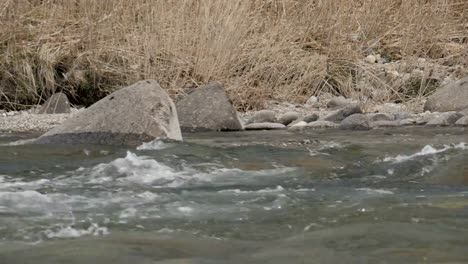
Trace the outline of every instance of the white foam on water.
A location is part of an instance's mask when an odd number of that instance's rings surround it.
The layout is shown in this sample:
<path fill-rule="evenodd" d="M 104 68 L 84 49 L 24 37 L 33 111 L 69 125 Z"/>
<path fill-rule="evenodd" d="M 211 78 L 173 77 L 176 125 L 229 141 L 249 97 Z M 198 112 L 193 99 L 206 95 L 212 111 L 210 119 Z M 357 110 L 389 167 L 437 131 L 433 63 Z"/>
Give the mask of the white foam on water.
<path fill-rule="evenodd" d="M 162 141 L 157 139 L 149 142 L 145 142 L 141 145 L 136 148 L 138 150 L 161 150 L 169 148 L 171 145 Z"/>
<path fill-rule="evenodd" d="M 15 188 L 20 188 L 24 190 L 26 189 L 29 190 L 34 190 L 42 187 L 45 185 L 50 183 L 50 180 L 44 179 L 42 179 L 34 181 L 27 182 L 15 180 L 16 181 L 6 181 L 5 177 L 0 176 L 0 190 L 10 189 Z"/>
<path fill-rule="evenodd" d="M 438 149 L 430 145 L 427 145 L 420 151 L 411 155 L 400 155 L 393 157 L 388 157 L 384 158 L 383 162 L 388 162 L 399 163 L 414 159 L 415 158 L 425 156 L 433 155 L 447 151 L 451 149 L 455 149 L 466 150 L 468 149 L 468 146 L 464 143 L 460 143 L 456 145 L 446 145 L 442 148 Z"/>
<path fill-rule="evenodd" d="M 0 144 L 0 146 L 17 146 L 24 145 L 32 143 L 37 139 L 35 138 L 31 139 L 19 140 L 16 141 Z"/>
<path fill-rule="evenodd" d="M 324 155 L 329 156 L 330 154 L 322 152 L 322 151 L 332 149 L 340 149 L 344 147 L 343 145 L 337 142 L 329 141 L 331 142 L 324 142 L 319 148 L 315 149 L 307 148 L 308 152 L 309 150 L 309 155 L 312 156 Z"/>
<path fill-rule="evenodd" d="M 50 239 L 57 238 L 76 238 L 81 237 L 86 235 L 101 236 L 107 235 L 111 233 L 107 230 L 107 227 L 101 227 L 97 224 L 93 223 L 86 229 L 77 229 L 70 226 L 61 226 L 61 227 L 44 231 L 44 235 L 48 238 Z"/>
<path fill-rule="evenodd" d="M 366 192 L 367 194 L 374 195 L 392 195 L 395 193 L 391 191 L 390 190 L 380 189 L 363 188 L 359 188 L 355 190 Z"/>
<path fill-rule="evenodd" d="M 118 181 L 141 184 L 156 184 L 163 185 L 178 180 L 179 173 L 167 166 L 152 159 L 138 156 L 128 150 L 126 157 L 117 159 L 107 164 L 100 164 L 93 168 L 92 171 L 90 183 L 103 183 L 113 181 L 115 176 L 119 177 Z"/>
<path fill-rule="evenodd" d="M 218 191 L 218 193 L 224 193 L 243 194 L 262 194 L 279 193 L 284 191 L 285 190 L 282 186 L 278 186 L 275 188 L 267 188 L 255 191 L 245 191 L 238 189 L 230 189 Z"/>
<path fill-rule="evenodd" d="M 269 177 L 282 176 L 290 172 L 297 170 L 296 168 L 286 168 L 282 167 L 273 169 L 257 171 L 245 171 L 234 168 L 219 168 L 219 165 L 208 168 L 204 171 L 197 170 L 195 165 L 190 167 L 186 166 L 181 170 L 174 169 L 162 163 L 148 157 L 138 155 L 129 151 L 124 158 L 119 158 L 109 163 L 100 164 L 90 169 L 86 170 L 75 171 L 79 177 L 88 177 L 87 183 L 103 185 L 109 184 L 126 185 L 133 184 L 150 185 L 154 188 L 163 187 L 177 188 L 183 186 L 191 186 L 208 184 L 220 186 L 234 184 L 241 182 L 253 182 L 258 181 L 258 177 Z M 78 182 L 82 182 L 81 178 Z"/>

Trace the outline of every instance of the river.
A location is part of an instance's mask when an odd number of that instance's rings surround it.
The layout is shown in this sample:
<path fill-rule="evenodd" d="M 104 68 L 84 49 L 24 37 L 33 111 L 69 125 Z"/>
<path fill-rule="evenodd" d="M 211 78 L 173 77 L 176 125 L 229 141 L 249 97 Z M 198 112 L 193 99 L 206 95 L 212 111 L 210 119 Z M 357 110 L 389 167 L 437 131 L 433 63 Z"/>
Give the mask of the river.
<path fill-rule="evenodd" d="M 426 263 L 468 263 L 468 134 L 463 128 L 429 129 L 400 128 L 368 132 L 330 131 L 294 133 L 284 131 L 186 134 L 184 143 L 154 141 L 136 147 L 33 145 L 20 143 L 37 135 L 27 134 L 0 134 L 0 264 L 48 263 L 98 263 L 103 264 L 138 263 Z"/>

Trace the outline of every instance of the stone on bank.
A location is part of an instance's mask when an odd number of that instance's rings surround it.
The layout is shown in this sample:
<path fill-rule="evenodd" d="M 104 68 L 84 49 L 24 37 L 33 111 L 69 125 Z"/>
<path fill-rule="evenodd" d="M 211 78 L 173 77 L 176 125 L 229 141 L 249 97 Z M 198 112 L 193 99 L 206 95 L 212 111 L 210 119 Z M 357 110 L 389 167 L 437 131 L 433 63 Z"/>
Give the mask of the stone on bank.
<path fill-rule="evenodd" d="M 181 132 L 178 119 L 177 111 L 173 102 L 166 92 L 161 88 L 157 81 L 151 80 L 146 80 L 121 89 L 105 97 L 88 108 L 77 113 L 60 125 L 38 138 L 34 143 L 43 144 L 93 144 L 116 145 L 138 145 L 146 141 L 150 141 L 158 138 L 163 139 L 182 140 Z"/>
<path fill-rule="evenodd" d="M 176 104 L 180 123 L 182 131 L 188 132 L 205 131 L 237 131 L 243 129 L 242 125 L 236 110 L 231 103 L 223 87 L 218 83 L 213 83 L 207 85 L 201 86 L 186 96 Z"/>

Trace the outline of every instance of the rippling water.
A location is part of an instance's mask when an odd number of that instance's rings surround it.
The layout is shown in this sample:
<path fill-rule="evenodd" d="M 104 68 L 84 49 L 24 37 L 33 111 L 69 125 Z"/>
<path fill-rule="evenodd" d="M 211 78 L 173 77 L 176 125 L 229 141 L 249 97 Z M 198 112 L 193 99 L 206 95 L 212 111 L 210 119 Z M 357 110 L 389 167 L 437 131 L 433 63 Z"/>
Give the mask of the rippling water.
<path fill-rule="evenodd" d="M 188 135 L 185 143 L 153 141 L 134 148 L 123 148 L 100 146 L 39 146 L 14 143 L 32 136 L 0 135 L 0 263 L 176 263 L 464 263 L 468 262 L 468 150 L 468 137 L 464 131 L 439 131 L 431 134 L 405 131 L 396 133 L 373 134 L 353 132 L 325 135 L 275 133 L 241 133 Z"/>

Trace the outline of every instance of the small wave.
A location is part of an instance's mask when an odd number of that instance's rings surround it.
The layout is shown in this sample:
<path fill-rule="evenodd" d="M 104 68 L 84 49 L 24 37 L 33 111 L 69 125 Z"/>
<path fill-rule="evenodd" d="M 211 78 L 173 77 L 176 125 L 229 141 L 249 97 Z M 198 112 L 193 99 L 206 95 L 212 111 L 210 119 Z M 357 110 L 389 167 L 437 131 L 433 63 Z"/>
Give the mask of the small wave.
<path fill-rule="evenodd" d="M 100 236 L 108 235 L 110 233 L 106 227 L 101 227 L 97 224 L 93 223 L 86 229 L 78 229 L 74 228 L 71 226 L 61 226 L 57 228 L 51 229 L 44 231 L 44 235 L 48 238 L 50 239 L 57 238 L 76 238 L 87 235 Z"/>
<path fill-rule="evenodd" d="M 11 142 L 0 144 L 0 146 L 17 146 L 29 144 L 33 143 L 36 139 L 37 138 L 31 138 L 33 139 L 29 139 L 19 140 Z"/>
<path fill-rule="evenodd" d="M 395 193 L 389 190 L 379 189 L 363 188 L 359 188 L 355 190 L 366 192 L 367 194 L 374 195 L 376 194 L 381 195 L 392 195 Z"/>
<path fill-rule="evenodd" d="M 177 180 L 178 173 L 171 168 L 160 163 L 155 160 L 138 156 L 128 150 L 126 157 L 117 159 L 107 164 L 100 164 L 93 168 L 91 176 L 92 176 L 90 183 L 103 183 L 113 181 L 113 177 L 116 176 L 120 178 L 119 180 L 140 184 L 157 184 L 161 185 L 173 182 L 173 181 Z"/>
<path fill-rule="evenodd" d="M 271 193 L 277 193 L 282 192 L 285 190 L 282 186 L 278 186 L 275 188 L 267 188 L 255 191 L 243 191 L 239 189 L 231 189 L 218 191 L 218 193 L 226 193 L 243 194 L 249 194 L 256 193 L 260 194 Z"/>
<path fill-rule="evenodd" d="M 136 148 L 138 150 L 161 150 L 166 149 L 170 147 L 170 144 L 164 142 L 160 140 L 152 140 L 154 141 L 146 142 Z"/>
<path fill-rule="evenodd" d="M 79 175 L 88 175 L 90 178 L 87 183 L 90 184 L 122 184 L 126 185 L 131 184 L 153 185 L 153 188 L 157 186 L 175 188 L 188 185 L 193 186 L 207 183 L 219 186 L 237 184 L 240 182 L 255 182 L 258 177 L 268 176 L 270 179 L 276 176 L 280 176 L 297 169 L 293 168 L 278 168 L 266 170 L 254 171 L 245 171 L 234 168 L 219 168 L 219 166 L 214 166 L 206 171 L 201 171 L 191 166 L 186 166 L 181 170 L 174 169 L 162 163 L 148 157 L 140 156 L 128 151 L 124 158 L 119 158 L 109 163 L 100 164 L 88 170 L 81 169 L 76 171 Z"/>
<path fill-rule="evenodd" d="M 464 143 L 459 143 L 461 144 L 453 145 L 446 145 L 442 148 L 438 149 L 430 145 L 426 145 L 422 150 L 414 154 L 410 155 L 400 155 L 393 157 L 388 157 L 384 158 L 383 162 L 388 162 L 399 163 L 414 159 L 418 157 L 432 155 L 440 153 L 447 151 L 451 149 L 456 149 L 467 150 L 468 146 Z"/>
<path fill-rule="evenodd" d="M 326 142 L 322 144 L 319 148 L 315 149 L 307 148 L 308 151 L 310 156 L 315 156 L 324 155 L 328 156 L 331 155 L 322 151 L 326 150 L 335 149 L 339 149 L 344 148 L 344 145 L 341 144 L 337 142 L 329 141 L 331 142 Z"/>

